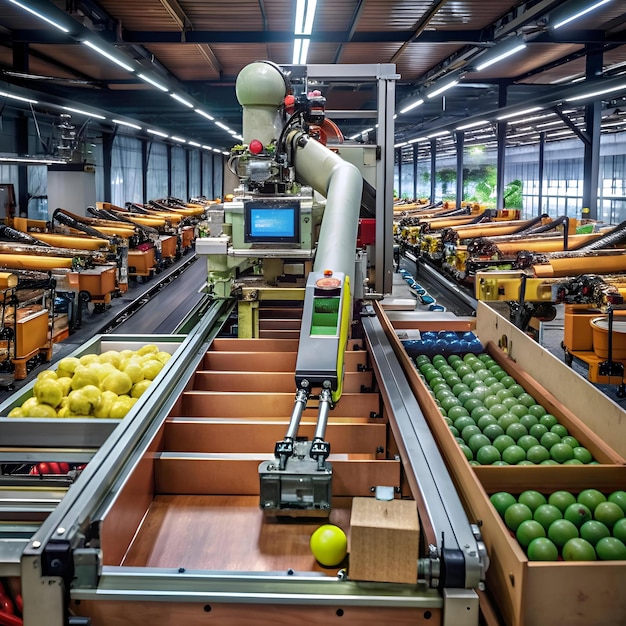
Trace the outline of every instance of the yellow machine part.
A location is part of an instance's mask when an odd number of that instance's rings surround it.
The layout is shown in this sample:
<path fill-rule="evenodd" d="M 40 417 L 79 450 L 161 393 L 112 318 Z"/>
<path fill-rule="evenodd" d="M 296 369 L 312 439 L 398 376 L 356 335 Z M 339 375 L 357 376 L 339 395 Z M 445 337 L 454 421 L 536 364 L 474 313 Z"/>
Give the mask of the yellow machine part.
<path fill-rule="evenodd" d="M 18 283 L 18 278 L 15 274 L 7 272 L 0 272 L 0 289 L 5 289 L 15 287 Z"/>
<path fill-rule="evenodd" d="M 58 268 L 64 268 L 71 269 L 72 265 L 72 258 L 56 257 L 47 257 L 32 255 L 0 254 L 0 267 L 16 269 L 43 270 L 48 270 Z"/>
<path fill-rule="evenodd" d="M 547 264 L 536 265 L 532 266 L 536 277 L 559 277 L 572 276 L 589 273 L 601 274 L 610 273 L 617 273 L 626 271 L 626 254 L 620 253 L 598 256 L 587 256 L 568 258 L 560 258 L 550 259 Z"/>
<path fill-rule="evenodd" d="M 557 237 L 520 239 L 505 242 L 495 242 L 499 250 L 506 256 L 513 256 L 520 251 L 525 250 L 537 252 L 552 252 L 563 251 L 563 236 Z M 602 233 L 592 233 L 588 234 L 573 235 L 568 237 L 568 247 L 571 249 L 588 243 L 600 237 Z"/>
<path fill-rule="evenodd" d="M 57 233 L 49 233 L 31 232 L 28 234 L 43 242 L 56 247 L 65 248 L 72 248 L 86 250 L 98 250 L 104 247 L 108 247 L 108 240 L 92 237 L 76 235 L 65 235 Z"/>
<path fill-rule="evenodd" d="M 110 226 L 102 226 L 95 224 L 91 224 L 92 228 L 107 236 L 114 236 L 119 237 L 125 239 L 132 237 L 135 233 L 134 227 Z"/>
<path fill-rule="evenodd" d="M 338 389 L 332 392 L 332 400 L 336 403 L 341 396 L 343 387 L 344 366 L 345 352 L 348 340 L 351 318 L 351 297 L 349 277 L 346 276 L 344 284 L 343 297 L 339 337 L 339 349 L 337 357 L 337 371 Z"/>
<path fill-rule="evenodd" d="M 518 301 L 520 298 L 522 281 L 525 280 L 524 295 L 524 301 L 531 302 L 552 302 L 551 282 L 541 278 L 535 278 L 518 271 L 487 271 L 485 272 L 477 272 L 475 279 L 475 298 L 484 301 Z"/>

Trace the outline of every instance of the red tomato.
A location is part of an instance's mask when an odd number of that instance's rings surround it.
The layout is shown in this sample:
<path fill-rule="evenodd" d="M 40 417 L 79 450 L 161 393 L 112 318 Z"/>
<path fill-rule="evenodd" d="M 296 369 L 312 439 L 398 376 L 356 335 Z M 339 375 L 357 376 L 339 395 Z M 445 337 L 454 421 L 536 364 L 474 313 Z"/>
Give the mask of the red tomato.
<path fill-rule="evenodd" d="M 37 469 L 39 474 L 48 474 L 50 473 L 50 469 L 48 463 L 44 462 L 42 462 L 37 464 Z"/>
<path fill-rule="evenodd" d="M 57 462 L 50 462 L 48 463 L 49 469 L 49 473 L 54 474 L 60 474 L 62 473 L 59 465 Z"/>
<path fill-rule="evenodd" d="M 67 474 L 70 470 L 69 464 L 65 462 L 59 462 L 58 464 L 60 469 L 60 473 L 65 474 Z"/>

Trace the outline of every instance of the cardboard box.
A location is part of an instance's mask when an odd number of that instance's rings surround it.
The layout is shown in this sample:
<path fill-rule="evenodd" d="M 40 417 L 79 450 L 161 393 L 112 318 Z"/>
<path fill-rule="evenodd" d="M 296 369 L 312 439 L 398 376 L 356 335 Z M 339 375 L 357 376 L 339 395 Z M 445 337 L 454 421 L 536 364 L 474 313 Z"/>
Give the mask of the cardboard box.
<path fill-rule="evenodd" d="M 374 498 L 355 497 L 352 504 L 351 519 L 350 552 L 348 575 L 354 580 L 415 584 L 417 580 L 417 567 L 419 543 L 419 524 L 416 503 L 412 500 L 395 500 L 385 501 Z"/>

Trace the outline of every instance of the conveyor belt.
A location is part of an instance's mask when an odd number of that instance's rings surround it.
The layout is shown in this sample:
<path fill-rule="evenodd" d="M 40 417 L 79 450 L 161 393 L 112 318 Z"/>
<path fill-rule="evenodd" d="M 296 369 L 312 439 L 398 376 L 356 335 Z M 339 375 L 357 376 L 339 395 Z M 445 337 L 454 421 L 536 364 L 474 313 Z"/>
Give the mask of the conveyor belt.
<path fill-rule="evenodd" d="M 207 268 L 205 263 L 193 261 L 186 270 L 164 286 L 159 292 L 151 296 L 146 296 L 150 299 L 131 316 L 114 329 L 112 333 L 137 334 L 172 334 L 185 316 L 207 295 L 200 292 L 207 280 Z"/>

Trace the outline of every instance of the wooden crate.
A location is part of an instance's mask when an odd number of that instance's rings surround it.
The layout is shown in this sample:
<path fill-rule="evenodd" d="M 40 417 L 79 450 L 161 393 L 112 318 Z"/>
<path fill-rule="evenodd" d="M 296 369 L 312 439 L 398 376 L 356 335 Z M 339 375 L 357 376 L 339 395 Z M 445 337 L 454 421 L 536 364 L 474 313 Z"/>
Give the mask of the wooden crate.
<path fill-rule="evenodd" d="M 357 497 L 353 498 L 350 526 L 351 530 L 350 545 L 350 559 L 348 573 L 352 580 L 414 584 L 418 576 L 417 568 L 419 545 L 419 524 L 417 510 L 415 501 L 394 499 L 389 501 L 378 500 L 373 497 Z"/>
<path fill-rule="evenodd" d="M 479 523 L 491 562 L 487 575 L 487 590 L 496 601 L 507 626 L 549 626 L 556 624 L 571 626 L 615 626 L 626 623 L 626 602 L 621 591 L 626 581 L 626 562 L 563 562 L 547 563 L 529 562 L 522 549 L 512 537 L 490 502 L 489 494 L 499 490 L 518 492 L 535 487 L 541 490 L 564 488 L 575 490 L 592 487 L 608 491 L 626 486 L 626 467 L 624 458 L 598 435 L 598 429 L 586 410 L 584 422 L 577 414 L 578 404 L 568 405 L 556 396 L 566 397 L 577 386 L 574 397 L 588 396 L 587 402 L 595 408 L 601 432 L 604 407 L 610 415 L 612 401 L 492 310 L 485 311 L 488 324 L 480 318 L 481 302 L 474 331 L 493 358 L 566 427 L 599 461 L 600 465 L 566 466 L 473 466 L 469 464 L 425 385 L 396 335 L 394 324 L 389 322 L 386 330 L 409 378 L 410 383 L 450 470 L 470 520 Z M 526 355 L 525 368 L 510 356 Z M 442 322 L 437 330 L 459 330 Z M 621 422 L 614 421 L 614 432 Z M 541 381 L 531 375 L 531 369 Z M 409 328 L 404 321 L 401 328 Z M 498 345 L 506 347 L 506 354 Z"/>

